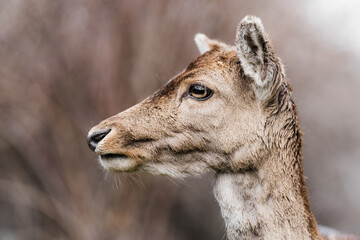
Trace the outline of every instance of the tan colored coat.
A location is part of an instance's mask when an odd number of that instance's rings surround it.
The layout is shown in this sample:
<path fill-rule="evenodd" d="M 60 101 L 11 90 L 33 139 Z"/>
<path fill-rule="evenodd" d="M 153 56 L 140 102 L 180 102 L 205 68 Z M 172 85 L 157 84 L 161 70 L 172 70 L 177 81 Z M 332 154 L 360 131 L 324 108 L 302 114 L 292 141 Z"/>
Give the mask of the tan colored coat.
<path fill-rule="evenodd" d="M 169 81 L 162 89 L 135 106 L 103 121 L 89 132 L 89 146 L 100 156 L 99 161 L 105 169 L 121 172 L 131 172 L 138 171 L 175 177 L 201 174 L 213 170 L 217 173 L 214 192 L 226 224 L 228 239 L 322 239 L 311 211 L 303 172 L 301 151 L 302 145 L 300 126 L 294 103 L 291 98 L 291 88 L 287 82 L 281 62 L 274 52 L 260 20 L 256 17 L 248 16 L 241 21 L 237 30 L 235 48 L 211 39 L 202 34 L 197 34 L 195 40 L 202 54 L 181 73 Z"/>

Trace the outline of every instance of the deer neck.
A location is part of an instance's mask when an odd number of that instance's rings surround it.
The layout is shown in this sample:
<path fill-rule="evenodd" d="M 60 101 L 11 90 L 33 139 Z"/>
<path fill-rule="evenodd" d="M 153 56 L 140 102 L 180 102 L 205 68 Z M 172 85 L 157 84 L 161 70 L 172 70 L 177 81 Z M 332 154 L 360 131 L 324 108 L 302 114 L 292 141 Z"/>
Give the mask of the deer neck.
<path fill-rule="evenodd" d="M 298 143 L 287 149 L 280 148 L 274 149 L 259 168 L 237 173 L 218 173 L 215 180 L 214 193 L 216 198 L 219 203 L 226 226 L 229 240 L 243 239 L 322 239 L 318 232 L 315 220 L 310 208 L 303 172 L 301 154 L 301 140 L 299 135 Z"/>

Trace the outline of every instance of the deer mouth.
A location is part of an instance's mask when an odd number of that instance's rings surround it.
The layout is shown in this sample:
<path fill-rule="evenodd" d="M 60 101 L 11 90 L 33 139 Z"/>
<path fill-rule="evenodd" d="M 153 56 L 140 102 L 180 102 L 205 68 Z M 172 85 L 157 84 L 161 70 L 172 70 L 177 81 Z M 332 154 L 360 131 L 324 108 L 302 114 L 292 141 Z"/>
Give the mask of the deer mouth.
<path fill-rule="evenodd" d="M 105 154 L 100 156 L 102 158 L 100 159 L 104 161 L 117 160 L 126 159 L 129 157 L 123 154 Z"/>

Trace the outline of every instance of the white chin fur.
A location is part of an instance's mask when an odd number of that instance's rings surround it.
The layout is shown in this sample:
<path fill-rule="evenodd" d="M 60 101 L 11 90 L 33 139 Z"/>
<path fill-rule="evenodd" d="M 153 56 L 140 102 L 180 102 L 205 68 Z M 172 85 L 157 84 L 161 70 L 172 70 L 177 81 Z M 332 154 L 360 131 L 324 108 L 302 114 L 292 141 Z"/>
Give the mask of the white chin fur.
<path fill-rule="evenodd" d="M 116 171 L 132 171 L 137 165 L 136 161 L 129 158 L 119 158 L 107 159 L 103 160 L 100 155 L 99 157 L 99 161 L 102 167 L 107 170 Z"/>

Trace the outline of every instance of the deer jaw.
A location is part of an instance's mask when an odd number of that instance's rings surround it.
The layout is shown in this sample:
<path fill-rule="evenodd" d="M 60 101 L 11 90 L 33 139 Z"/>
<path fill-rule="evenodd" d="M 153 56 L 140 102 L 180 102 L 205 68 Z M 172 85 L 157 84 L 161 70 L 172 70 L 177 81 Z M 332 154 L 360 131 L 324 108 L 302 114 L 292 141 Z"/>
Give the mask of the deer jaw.
<path fill-rule="evenodd" d="M 252 156 L 259 151 L 261 143 L 260 138 L 264 119 L 253 91 L 249 82 L 241 77 L 239 64 L 235 48 L 225 47 L 217 47 L 202 55 L 188 66 L 185 71 L 172 79 L 160 90 L 133 107 L 103 121 L 89 131 L 89 136 L 98 131 L 110 128 L 109 134 L 96 145 L 95 152 L 100 155 L 99 161 L 105 169 L 125 172 L 142 171 L 154 174 L 164 174 L 175 177 L 179 177 L 202 174 L 212 169 L 216 171 L 240 171 L 258 164 L 252 159 L 259 159 L 259 156 Z M 202 101 L 196 100 L 189 95 L 189 87 L 195 84 L 204 85 L 213 91 L 212 95 L 209 99 Z"/>

